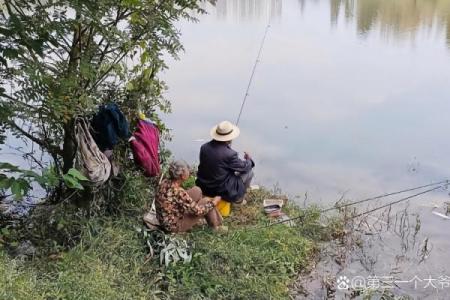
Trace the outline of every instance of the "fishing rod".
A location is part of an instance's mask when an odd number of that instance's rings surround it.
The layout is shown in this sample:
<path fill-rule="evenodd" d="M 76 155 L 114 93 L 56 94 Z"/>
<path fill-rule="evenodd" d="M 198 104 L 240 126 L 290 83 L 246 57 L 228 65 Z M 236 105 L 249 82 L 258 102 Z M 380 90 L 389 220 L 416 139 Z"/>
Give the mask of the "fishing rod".
<path fill-rule="evenodd" d="M 415 190 L 436 185 L 439 184 L 443 184 L 438 186 L 416 194 L 400 199 L 370 210 L 351 217 L 356 218 L 363 215 L 368 214 L 373 212 L 399 203 L 419 196 L 439 189 L 445 187 L 449 186 L 449 180 L 439 182 L 430 184 L 422 186 L 391 193 L 386 194 L 375 197 L 365 199 L 346 204 L 345 205 L 337 206 L 322 210 L 319 212 L 322 213 L 327 212 L 336 209 L 338 209 L 365 202 L 367 201 L 379 199 L 393 195 Z M 280 224 L 289 222 L 295 220 L 302 219 L 306 216 L 302 215 L 297 217 L 291 218 L 270 224 L 265 227 L 268 227 Z"/>
<path fill-rule="evenodd" d="M 269 23 L 266 28 L 261 44 L 255 63 L 248 83 L 247 87 L 242 104 L 241 105 L 240 111 L 237 119 L 235 124 L 238 125 L 244 106 L 249 95 L 249 91 L 255 74 L 257 65 L 260 61 L 260 57 L 263 49 L 267 34 L 270 27 L 270 23 Z"/>
<path fill-rule="evenodd" d="M 411 188 L 403 190 L 396 192 L 389 193 L 378 196 L 373 197 L 348 203 L 341 205 L 339 205 L 322 210 L 321 213 L 327 212 L 333 210 L 335 210 L 362 203 L 373 200 L 381 199 L 386 197 L 403 193 L 420 189 L 428 187 L 445 183 L 449 183 L 449 180 L 446 180 L 442 181 L 425 185 L 413 188 Z"/>
<path fill-rule="evenodd" d="M 322 213 L 347 207 L 366 202 L 374 200 L 381 199 L 386 197 L 403 193 L 420 189 L 441 184 L 443 185 L 425 191 L 390 203 L 374 209 L 365 212 L 352 217 L 355 218 L 395 204 L 399 203 L 430 192 L 449 185 L 449 180 L 442 181 L 425 185 L 385 194 L 378 196 L 364 199 L 349 203 L 328 208 L 320 211 Z M 266 28 L 258 53 L 256 60 L 254 64 L 250 78 L 247 87 L 235 125 L 238 125 L 245 105 L 247 99 L 249 95 L 249 91 L 253 81 L 257 66 L 260 61 L 260 59 L 265 42 L 268 31 L 270 27 L 270 22 L 266 27 Z M 275 225 L 303 218 L 305 216 L 301 216 L 293 218 L 274 223 L 267 225 L 270 226 Z"/>
<path fill-rule="evenodd" d="M 408 197 L 403 198 L 399 200 L 394 201 L 376 208 L 370 210 L 359 214 L 354 216 L 352 216 L 352 218 L 356 218 L 366 214 L 372 213 L 373 212 L 390 206 L 413 198 L 419 196 L 436 190 L 444 187 L 449 185 L 443 185 L 430 189 L 427 190 Z"/>

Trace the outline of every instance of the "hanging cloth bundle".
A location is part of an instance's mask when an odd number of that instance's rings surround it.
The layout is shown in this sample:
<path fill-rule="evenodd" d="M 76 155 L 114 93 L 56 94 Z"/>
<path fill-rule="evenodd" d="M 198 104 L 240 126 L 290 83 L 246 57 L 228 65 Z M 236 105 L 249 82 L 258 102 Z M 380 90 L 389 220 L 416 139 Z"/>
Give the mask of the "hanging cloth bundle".
<path fill-rule="evenodd" d="M 159 130 L 153 123 L 148 120 L 139 120 L 138 122 L 136 131 L 133 134 L 133 136 L 130 141 L 133 154 L 135 162 L 144 169 L 144 175 L 151 177 L 157 176 L 160 172 L 160 167 L 158 151 L 159 143 Z"/>
<path fill-rule="evenodd" d="M 128 139 L 131 134 L 129 130 L 129 126 L 128 122 L 122 112 L 119 108 L 117 104 L 113 103 L 107 103 L 109 104 L 99 106 L 99 111 L 95 114 L 91 122 L 93 131 L 93 137 L 101 151 L 112 150 L 115 145 L 119 142 L 119 138 Z"/>
<path fill-rule="evenodd" d="M 150 210 L 143 217 L 144 224 L 151 230 L 157 230 L 161 229 L 160 226 L 161 225 L 157 216 L 155 203 L 156 199 L 154 197 Z M 159 183 L 158 181 L 158 186 L 160 185 L 163 179 L 164 175 L 164 169 L 160 176 Z"/>
<path fill-rule="evenodd" d="M 77 145 L 77 148 L 75 164 L 76 168 L 84 175 L 95 185 L 100 185 L 107 181 L 111 172 L 111 165 L 106 155 L 102 153 L 90 133 L 88 124 L 84 118 L 77 118 L 75 122 L 75 137 Z"/>

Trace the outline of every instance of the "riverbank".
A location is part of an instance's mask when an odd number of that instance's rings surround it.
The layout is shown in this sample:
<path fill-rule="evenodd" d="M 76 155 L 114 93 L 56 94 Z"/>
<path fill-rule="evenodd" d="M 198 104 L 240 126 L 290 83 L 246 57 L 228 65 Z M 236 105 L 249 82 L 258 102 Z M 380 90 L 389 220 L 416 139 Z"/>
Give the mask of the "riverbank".
<path fill-rule="evenodd" d="M 36 210 L 33 217 L 20 226 L 2 227 L 0 243 L 0 286 L 4 287 L 0 292 L 0 299 L 75 299 L 104 299 L 173 298 L 177 299 L 200 298 L 220 299 L 227 298 L 285 299 L 289 297 L 289 287 L 299 273 L 314 266 L 319 242 L 331 238 L 338 228 L 337 223 L 327 227 L 320 224 L 318 210 L 311 208 L 303 210 L 288 202 L 283 210 L 290 216 L 305 215 L 301 223 L 266 227 L 269 221 L 262 211 L 262 201 L 272 195 L 266 190 L 251 191 L 247 198 L 248 203 L 233 210 L 232 216 L 226 219 L 225 224 L 230 228 L 227 233 L 216 234 L 203 226 L 188 234 L 178 235 L 179 239 L 186 241 L 192 253 L 192 260 L 188 263 L 171 263 L 168 267 L 161 265 L 158 257 L 151 258 L 146 241 L 142 236 L 142 216 L 148 203 L 142 201 L 139 209 L 134 208 L 138 200 L 151 195 L 152 191 L 135 183 L 124 188 L 130 198 L 125 201 L 134 205 L 125 205 L 113 214 L 87 218 L 77 209 L 65 206 L 41 208 Z M 129 193 L 134 187 L 136 193 Z"/>

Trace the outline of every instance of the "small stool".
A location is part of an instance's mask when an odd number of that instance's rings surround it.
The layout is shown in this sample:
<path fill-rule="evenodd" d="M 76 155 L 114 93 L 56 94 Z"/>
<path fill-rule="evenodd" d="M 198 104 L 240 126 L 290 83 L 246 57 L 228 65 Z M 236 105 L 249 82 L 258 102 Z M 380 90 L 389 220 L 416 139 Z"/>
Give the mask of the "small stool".
<path fill-rule="evenodd" d="M 222 217 L 228 217 L 231 213 L 231 203 L 222 199 L 221 199 L 217 206 L 216 206 Z"/>

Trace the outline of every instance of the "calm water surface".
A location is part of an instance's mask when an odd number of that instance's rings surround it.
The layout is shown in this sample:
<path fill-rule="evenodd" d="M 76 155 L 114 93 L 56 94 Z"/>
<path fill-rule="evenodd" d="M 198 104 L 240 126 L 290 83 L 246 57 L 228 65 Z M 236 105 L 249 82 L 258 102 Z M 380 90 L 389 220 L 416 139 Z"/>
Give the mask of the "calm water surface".
<path fill-rule="evenodd" d="M 357 199 L 450 178 L 450 141 L 448 134 L 450 123 L 450 0 L 303 0 L 219 0 L 216 6 L 205 6 L 209 14 L 199 17 L 200 23 L 183 23 L 179 25 L 185 50 L 178 61 L 169 61 L 170 69 L 163 75 L 170 88 L 167 94 L 173 104 L 173 112 L 164 119 L 174 129 L 171 147 L 176 157 L 196 163 L 201 140 L 208 141 L 209 128 L 225 118 L 235 122 L 266 25 L 271 24 L 261 60 L 240 122 L 241 136 L 234 144 L 235 149 L 252 153 L 257 165 L 255 183 L 271 186 L 278 184 L 281 189 L 298 198 L 298 202 L 331 204 L 344 193 L 346 198 Z M 341 272 L 388 275 L 400 256 L 400 269 L 405 270 L 404 281 L 415 275 L 424 277 L 450 275 L 450 223 L 431 214 L 432 207 L 449 200 L 448 191 L 439 191 L 410 201 L 410 216 L 421 218 L 421 230 L 417 240 L 429 238 L 434 250 L 424 263 L 412 255 L 420 249 L 404 251 L 394 231 L 384 237 L 391 247 L 387 248 L 381 243 L 375 244 L 377 263 L 374 270 L 355 266 Z M 407 292 L 418 297 L 446 298 L 430 289 L 417 291 L 411 288 Z"/>
<path fill-rule="evenodd" d="M 240 123 L 242 135 L 235 143 L 235 149 L 251 151 L 257 163 L 257 182 L 270 185 L 278 182 L 282 189 L 292 194 L 310 193 L 311 198 L 332 198 L 343 192 L 356 196 L 374 192 L 387 191 L 449 177 L 450 158 L 448 154 L 450 143 L 447 133 L 450 121 L 450 1 L 367 0 L 355 1 L 332 1 L 218 0 L 217 7 L 207 6 L 209 14 L 201 17 L 198 24 L 184 23 L 180 25 L 186 50 L 179 61 L 170 62 L 170 69 L 164 76 L 170 88 L 167 94 L 173 103 L 173 113 L 165 118 L 173 130 L 172 148 L 176 156 L 191 161 L 198 161 L 199 139 L 208 140 L 209 128 L 223 119 L 236 120 L 253 64 L 268 20 L 271 26 L 253 84 Z"/>

